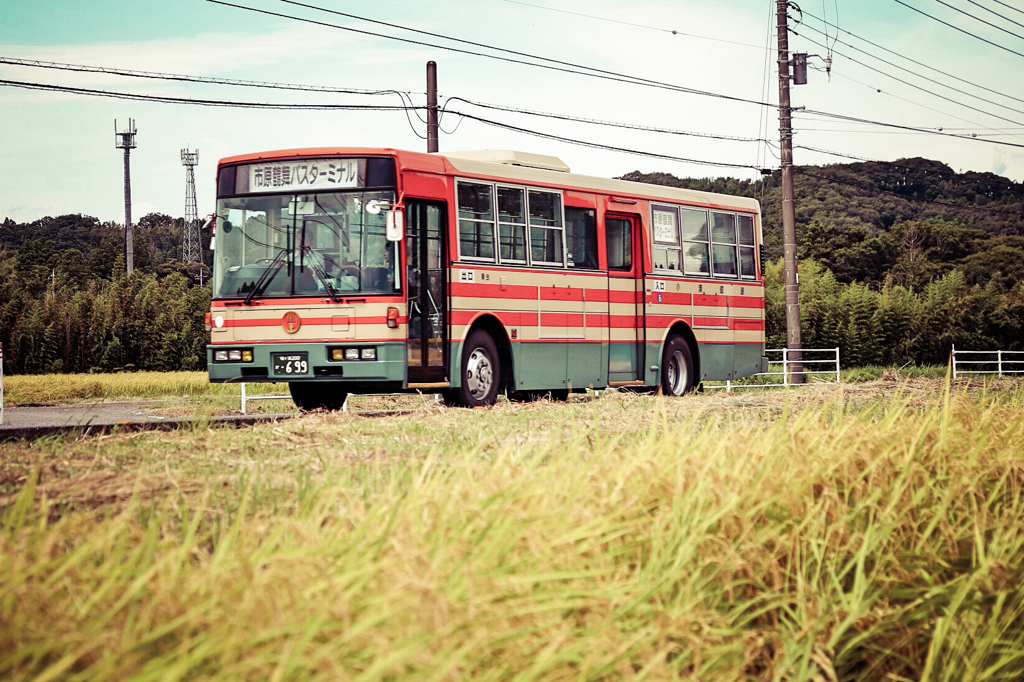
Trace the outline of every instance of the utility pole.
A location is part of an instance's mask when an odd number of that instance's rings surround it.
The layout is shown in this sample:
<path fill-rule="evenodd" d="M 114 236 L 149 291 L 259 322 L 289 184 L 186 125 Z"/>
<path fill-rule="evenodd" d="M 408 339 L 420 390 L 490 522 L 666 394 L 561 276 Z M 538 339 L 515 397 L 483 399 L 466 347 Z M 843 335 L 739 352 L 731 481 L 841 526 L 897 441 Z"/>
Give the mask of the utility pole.
<path fill-rule="evenodd" d="M 438 152 L 438 121 L 437 98 L 437 82 L 436 63 L 428 60 L 427 66 L 427 153 Z"/>
<path fill-rule="evenodd" d="M 787 347 L 790 351 L 789 382 L 797 384 L 804 383 L 802 363 L 796 239 L 794 193 L 792 140 L 792 109 L 790 99 L 790 71 L 787 12 L 789 4 L 788 0 L 776 0 L 779 80 L 779 103 L 782 193 L 783 238 L 784 252 L 784 287 L 786 311 Z"/>
<path fill-rule="evenodd" d="M 125 256 L 126 272 L 129 276 L 133 271 L 133 234 L 131 212 L 130 161 L 130 150 L 136 147 L 135 137 L 136 131 L 134 120 L 129 118 L 127 130 L 118 133 L 116 119 L 115 123 L 115 147 L 124 150 L 124 184 L 125 206 Z"/>
<path fill-rule="evenodd" d="M 182 263 L 195 262 L 202 262 L 202 252 L 200 232 L 200 225 L 198 217 L 194 173 L 194 169 L 199 161 L 199 151 L 191 152 L 186 148 L 181 151 L 181 160 L 186 169 L 186 184 Z"/>

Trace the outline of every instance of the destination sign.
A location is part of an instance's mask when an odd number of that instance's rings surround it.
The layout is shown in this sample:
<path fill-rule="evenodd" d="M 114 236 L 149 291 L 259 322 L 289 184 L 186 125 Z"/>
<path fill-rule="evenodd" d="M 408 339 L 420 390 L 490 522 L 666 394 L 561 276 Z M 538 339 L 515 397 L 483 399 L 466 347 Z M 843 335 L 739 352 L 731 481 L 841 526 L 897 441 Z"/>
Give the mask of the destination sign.
<path fill-rule="evenodd" d="M 365 159 L 324 158 L 252 163 L 238 167 L 235 182 L 235 194 L 244 194 L 274 192 L 298 192 L 314 190 L 356 188 L 365 186 Z"/>

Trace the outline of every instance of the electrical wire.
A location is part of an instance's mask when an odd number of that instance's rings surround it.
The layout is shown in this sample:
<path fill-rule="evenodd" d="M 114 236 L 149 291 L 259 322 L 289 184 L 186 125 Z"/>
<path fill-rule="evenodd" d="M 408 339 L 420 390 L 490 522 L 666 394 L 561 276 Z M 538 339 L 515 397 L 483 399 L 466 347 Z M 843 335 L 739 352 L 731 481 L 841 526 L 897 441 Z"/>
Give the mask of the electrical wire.
<path fill-rule="evenodd" d="M 162 103 L 259 109 L 294 110 L 342 110 L 365 111 L 403 111 L 411 108 L 406 106 L 380 105 L 311 104 L 240 102 L 235 101 L 198 99 L 128 93 L 35 83 L 6 80 L 0 80 L 0 85 L 27 89 L 69 93 L 73 94 Z"/>
<path fill-rule="evenodd" d="M 1024 10 L 1014 7 L 1006 3 L 1001 0 L 991 0 L 998 4 L 1008 8 L 1019 13 L 1024 14 Z"/>
<path fill-rule="evenodd" d="M 972 86 L 990 93 L 996 94 L 1024 104 L 1024 100 L 994 89 L 983 86 L 974 81 L 962 78 L 906 56 L 899 52 L 892 50 L 844 29 L 831 24 L 832 27 L 843 33 L 900 58 L 917 65 L 923 67 L 947 77 Z M 828 24 L 827 21 L 816 16 L 809 12 L 805 11 L 804 14 L 824 24 Z"/>
<path fill-rule="evenodd" d="M 842 53 L 833 52 L 837 55 L 895 81 L 950 103 L 997 119 L 1002 121 L 1019 125 L 1024 125 L 1021 121 L 1004 117 L 985 110 L 953 99 L 923 87 L 914 84 L 908 81 L 883 71 Z M 984 101 L 1024 115 L 1024 112 L 980 98 Z M 812 38 L 802 36 L 805 40 L 820 47 L 826 47 Z M 965 92 L 968 96 L 977 97 Z M 791 31 L 796 35 L 796 31 Z"/>
<path fill-rule="evenodd" d="M 982 5 L 974 0 L 968 0 L 966 1 L 1008 22 L 1024 28 L 1024 24 L 1022 24 L 993 10 Z"/>
<path fill-rule="evenodd" d="M 808 146 L 798 145 L 794 145 L 793 149 L 801 149 L 818 153 L 854 160 L 864 162 L 872 162 L 877 160 L 845 154 Z"/>
<path fill-rule="evenodd" d="M 446 100 L 444 108 L 451 102 L 463 102 L 470 105 L 483 108 L 552 119 L 633 130 L 728 141 L 755 143 L 766 142 L 762 137 L 755 138 L 723 135 L 685 131 L 632 124 L 614 122 L 525 109 L 503 105 L 483 103 L 459 97 L 451 97 Z"/>
<path fill-rule="evenodd" d="M 542 64 L 504 57 L 480 52 L 366 31 L 359 29 L 237 4 L 220 0 L 205 0 L 211 3 L 252 12 L 355 33 L 381 39 L 385 39 L 467 55 L 480 57 L 559 72 L 585 76 L 636 85 L 640 85 L 673 91 L 762 106 L 777 108 L 777 106 L 769 103 L 662 82 L 594 68 L 553 59 L 513 51 L 417 30 L 385 22 L 377 21 L 299 3 L 291 3 L 326 12 L 352 17 L 366 21 L 423 34 L 438 36 L 446 40 L 460 43 L 480 46 L 497 51 L 520 55 L 547 62 L 552 64 Z M 291 0 L 280 0 L 285 3 Z M 566 66 L 555 66 L 560 63 Z"/>
<path fill-rule="evenodd" d="M 1024 40 L 1024 37 L 1009 30 L 984 20 L 964 10 L 960 9 L 941 0 L 933 0 L 936 2 L 970 18 L 1008 34 L 1014 37 Z"/>
<path fill-rule="evenodd" d="M 532 4 L 518 0 L 503 0 L 510 3 L 543 10 L 565 14 L 644 29 L 688 37 L 753 48 L 760 50 L 760 46 L 701 35 L 687 33 L 676 30 L 613 19 L 588 14 Z"/>
<path fill-rule="evenodd" d="M 981 101 L 1019 114 L 1024 115 L 1024 111 L 985 98 L 968 92 L 906 68 L 870 53 L 844 41 L 838 41 L 837 37 L 832 44 L 838 42 L 850 48 L 888 65 L 927 81 Z M 841 53 L 835 52 L 834 53 L 866 68 L 932 95 L 945 99 L 952 103 L 971 108 L 982 113 L 990 113 L 983 110 L 974 108 L 907 82 Z M 807 24 L 800 24 L 811 30 L 827 36 L 827 32 L 823 32 L 816 28 Z M 816 45 L 823 46 L 804 34 L 803 38 Z"/>
<path fill-rule="evenodd" d="M 998 44 L 988 40 L 959 27 L 937 18 L 923 11 L 909 5 L 901 0 L 893 0 L 903 6 L 946 26 L 954 29 L 969 36 L 988 44 L 1023 58 L 1024 54 Z"/>
<path fill-rule="evenodd" d="M 396 90 L 376 90 L 282 83 L 252 80 L 228 79 L 125 69 L 107 67 L 73 64 L 0 56 L 0 64 L 103 74 L 151 79 L 209 84 L 287 90 L 317 92 L 336 94 L 377 95 L 404 94 Z"/>
<path fill-rule="evenodd" d="M 450 113 L 491 126 L 549 140 L 585 147 L 647 157 L 713 167 L 750 169 L 760 171 L 759 167 L 753 165 L 711 161 L 681 157 L 660 153 L 637 150 L 575 139 L 520 127 L 480 117 L 462 112 L 452 111 Z"/>

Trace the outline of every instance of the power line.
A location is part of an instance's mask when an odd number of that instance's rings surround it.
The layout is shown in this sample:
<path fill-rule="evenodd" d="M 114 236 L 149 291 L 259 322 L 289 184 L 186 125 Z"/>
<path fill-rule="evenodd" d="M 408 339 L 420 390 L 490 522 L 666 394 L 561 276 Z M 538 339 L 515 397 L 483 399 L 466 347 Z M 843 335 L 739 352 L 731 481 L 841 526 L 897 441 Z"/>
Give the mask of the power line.
<path fill-rule="evenodd" d="M 1024 40 L 1024 37 L 1009 30 L 984 20 L 972 14 L 947 3 L 942 0 L 936 0 L 934 1 L 970 18 L 1008 34 L 1014 37 Z"/>
<path fill-rule="evenodd" d="M 1024 99 L 1020 99 L 1000 91 L 980 85 L 976 82 L 959 77 L 908 57 L 898 52 L 885 47 L 839 27 L 833 24 L 829 24 L 826 20 L 820 18 L 809 12 L 805 11 L 802 13 L 820 22 L 831 26 L 839 31 L 879 49 L 917 65 L 931 70 L 942 75 L 991 93 L 999 95 L 1018 102 L 1024 103 Z"/>
<path fill-rule="evenodd" d="M 714 167 L 749 169 L 753 170 L 761 170 L 757 166 L 724 162 L 718 162 L 681 157 L 659 153 L 642 151 L 575 139 L 511 125 L 456 111 L 449 113 L 492 126 L 541 138 L 590 148 L 674 161 Z"/>
<path fill-rule="evenodd" d="M 855 46 L 835 38 L 833 43 L 838 42 L 850 48 L 888 65 L 910 74 L 959 93 L 979 100 L 986 103 L 1020 114 L 1024 115 L 1024 111 L 978 96 L 916 72 L 872 54 Z M 961 103 L 900 79 L 841 53 L 835 52 L 834 53 L 866 68 L 932 95 L 945 99 L 952 103 L 967 107 L 979 112 L 995 116 L 985 111 Z M 807 24 L 801 24 L 811 30 L 819 33 L 823 32 Z M 803 38 L 819 46 L 828 48 L 803 35 Z M 791 31 L 796 35 L 796 31 Z"/>
<path fill-rule="evenodd" d="M 376 111 L 403 111 L 411 109 L 423 109 L 426 107 L 417 107 L 386 105 L 305 104 L 273 103 L 241 102 L 226 100 L 215 100 L 197 99 L 128 93 L 35 83 L 6 80 L 0 80 L 0 85 L 37 90 L 69 93 L 73 94 L 152 102 L 175 104 L 261 109 L 296 110 L 333 110 Z"/>
<path fill-rule="evenodd" d="M 903 130 L 928 133 L 928 134 L 971 141 L 985 142 L 1018 148 L 1024 148 L 1024 144 L 1020 144 L 995 140 L 989 140 L 976 137 L 971 137 L 949 133 L 943 131 L 883 122 L 856 117 L 820 111 L 803 109 L 802 114 L 811 115 L 853 122 L 862 123 Z"/>
<path fill-rule="evenodd" d="M 376 90 L 332 87 L 328 86 L 295 84 L 237 79 L 229 79 L 125 69 L 120 68 L 71 64 L 0 56 L 0 64 L 92 73 L 162 80 L 233 86 L 330 93 L 335 94 L 379 95 L 399 94 L 397 90 Z"/>
<path fill-rule="evenodd" d="M 46 91 L 65 92 L 73 94 L 162 103 L 261 109 L 308 110 L 402 111 L 410 107 L 385 105 L 295 104 L 242 102 L 219 100 L 208 100 L 126 93 L 5 80 L 0 80 L 0 86 L 7 86 Z M 565 137 L 494 121 L 462 112 L 452 111 L 452 114 L 492 126 L 541 138 L 598 149 L 707 166 L 759 170 L 754 166 L 687 158 L 608 145 Z"/>
<path fill-rule="evenodd" d="M 894 0 L 899 4 L 927 17 L 937 22 L 947 26 L 976 39 L 1003 50 L 1024 58 L 1024 54 L 998 44 L 981 37 L 966 30 L 937 18 L 923 11 L 909 5 L 901 0 Z"/>
<path fill-rule="evenodd" d="M 864 162 L 879 162 L 875 160 L 827 150 L 801 145 L 795 145 L 793 149 L 801 149 L 818 153 Z"/>
<path fill-rule="evenodd" d="M 737 142 L 758 143 L 767 141 L 762 138 L 756 138 L 722 135 L 678 130 L 600 120 L 561 114 L 542 112 L 503 105 L 483 103 L 459 97 L 449 97 L 442 110 L 446 109 L 449 103 L 459 101 L 474 106 L 489 109 L 559 120 L 648 132 L 652 132 L 682 136 L 687 136 Z"/>
<path fill-rule="evenodd" d="M 836 52 L 834 53 L 866 68 L 912 88 L 916 89 L 948 102 L 997 119 L 999 120 L 1018 125 L 1024 125 L 1021 121 L 1013 120 L 955 100 L 912 83 L 908 81 L 889 74 L 841 53 Z M 825 47 L 818 42 L 805 36 L 804 39 L 820 47 Z"/>
<path fill-rule="evenodd" d="M 770 103 L 696 89 L 594 68 L 553 59 L 514 51 L 441 35 L 326 9 L 299 3 L 290 3 L 317 10 L 422 34 L 429 35 L 452 41 L 548 62 L 552 64 L 541 64 L 458 48 L 366 31 L 354 28 L 232 3 L 224 0 L 205 0 L 212 3 L 261 14 L 352 32 L 363 35 L 474 56 L 550 70 L 636 85 L 643 85 L 673 91 L 774 108 L 778 106 Z"/>
<path fill-rule="evenodd" d="M 991 0 L 998 4 L 1008 8 L 1019 13 L 1024 14 L 1024 10 L 1019 9 L 999 0 Z"/>
<path fill-rule="evenodd" d="M 974 0 L 966 0 L 970 3 L 1008 22 L 1024 28 L 1024 24 L 1022 24 L 993 10 L 982 5 Z"/>
<path fill-rule="evenodd" d="M 612 23 L 688 37 L 754 48 L 760 51 L 761 47 L 756 45 L 695 34 L 691 34 L 676 30 L 619 20 L 588 14 L 532 4 L 518 0 L 503 0 L 506 2 L 543 10 L 576 16 Z"/>
<path fill-rule="evenodd" d="M 892 191 L 852 181 L 829 177 L 805 170 L 801 167 L 793 167 L 796 173 L 824 181 L 891 195 L 911 202 L 928 203 L 949 207 L 964 211 L 979 211 L 1020 217 L 1024 217 L 1024 209 L 1017 211 L 1013 211 L 977 206 L 964 206 L 950 202 L 933 199 L 928 199 L 916 197 L 911 197 Z"/>

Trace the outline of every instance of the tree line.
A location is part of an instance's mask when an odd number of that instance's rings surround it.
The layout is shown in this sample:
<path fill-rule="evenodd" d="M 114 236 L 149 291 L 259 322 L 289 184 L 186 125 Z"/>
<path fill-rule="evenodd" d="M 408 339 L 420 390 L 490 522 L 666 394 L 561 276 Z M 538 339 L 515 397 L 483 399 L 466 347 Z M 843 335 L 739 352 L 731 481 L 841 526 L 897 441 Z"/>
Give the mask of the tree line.
<path fill-rule="evenodd" d="M 45 218 L 23 226 L 7 219 L 0 228 L 0 341 L 3 345 L 5 372 L 13 374 L 147 370 L 201 370 L 206 368 L 204 316 L 210 306 L 209 269 L 201 263 L 180 263 L 176 258 L 183 222 L 161 214 L 151 214 L 141 220 L 133 241 L 135 270 L 130 276 L 125 273 L 123 226 L 80 215 Z"/>
<path fill-rule="evenodd" d="M 1024 185 L 990 174 L 958 174 L 935 161 L 908 159 L 889 164 L 863 163 L 796 169 L 802 341 L 804 348 L 840 348 L 843 366 L 925 364 L 945 364 L 952 344 L 966 350 L 1024 350 Z M 143 217 L 135 231 L 133 275 L 125 275 L 123 226 L 80 215 L 48 217 L 23 225 L 7 219 L 0 226 L 0 338 L 7 373 L 44 373 L 137 370 L 202 370 L 206 368 L 204 316 L 210 306 L 209 270 L 204 264 L 179 262 L 184 222 L 161 213 Z M 786 344 L 781 257 L 781 214 L 776 175 L 754 182 L 729 178 L 688 178 L 633 172 L 626 179 L 761 198 L 765 251 L 767 346 L 780 349 Z"/>

